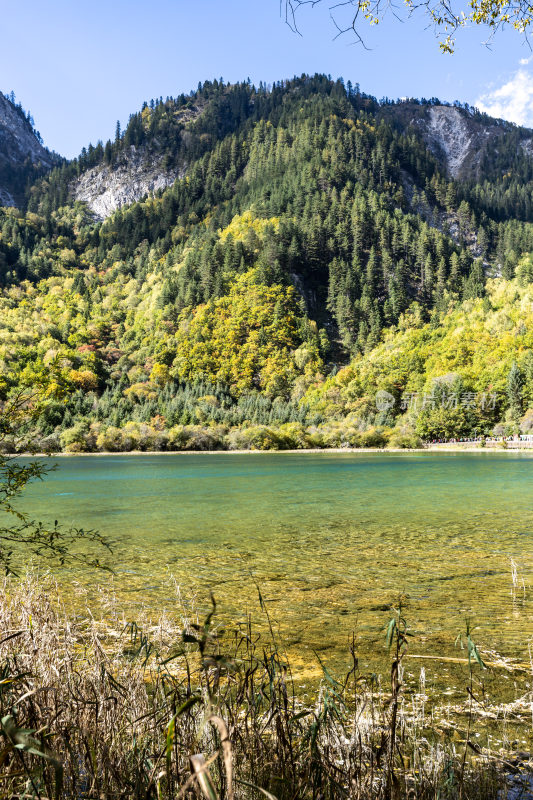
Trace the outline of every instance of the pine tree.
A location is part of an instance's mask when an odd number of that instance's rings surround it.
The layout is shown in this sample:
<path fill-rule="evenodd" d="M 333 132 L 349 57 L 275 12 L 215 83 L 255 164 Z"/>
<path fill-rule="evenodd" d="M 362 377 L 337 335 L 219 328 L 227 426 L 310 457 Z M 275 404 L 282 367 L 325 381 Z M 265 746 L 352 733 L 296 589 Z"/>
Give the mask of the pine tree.
<path fill-rule="evenodd" d="M 508 375 L 507 384 L 507 396 L 508 404 L 512 418 L 516 423 L 521 418 L 523 407 L 523 388 L 524 382 L 522 373 L 516 362 L 513 362 Z"/>

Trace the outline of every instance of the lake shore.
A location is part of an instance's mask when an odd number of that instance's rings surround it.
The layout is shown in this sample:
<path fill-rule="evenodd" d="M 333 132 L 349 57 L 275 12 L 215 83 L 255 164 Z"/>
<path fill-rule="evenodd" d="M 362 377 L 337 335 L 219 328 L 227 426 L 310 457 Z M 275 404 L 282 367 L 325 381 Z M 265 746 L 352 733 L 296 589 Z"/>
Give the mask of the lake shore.
<path fill-rule="evenodd" d="M 454 444 L 430 445 L 419 448 L 309 448 L 278 450 L 270 449 L 210 450 L 142 451 L 138 450 L 132 451 L 63 452 L 51 453 L 34 453 L 26 452 L 15 454 L 7 454 L 7 457 L 42 458 L 57 457 L 75 457 L 130 456 L 134 457 L 143 456 L 215 455 L 219 454 L 242 455 L 275 454 L 337 454 L 400 453 L 412 453 L 435 452 L 458 453 L 470 452 L 477 453 L 493 453 L 526 452 L 533 455 L 533 447 L 513 446 L 506 448 L 498 446 L 488 446 L 482 447 L 478 444 L 468 443 L 456 443 Z"/>

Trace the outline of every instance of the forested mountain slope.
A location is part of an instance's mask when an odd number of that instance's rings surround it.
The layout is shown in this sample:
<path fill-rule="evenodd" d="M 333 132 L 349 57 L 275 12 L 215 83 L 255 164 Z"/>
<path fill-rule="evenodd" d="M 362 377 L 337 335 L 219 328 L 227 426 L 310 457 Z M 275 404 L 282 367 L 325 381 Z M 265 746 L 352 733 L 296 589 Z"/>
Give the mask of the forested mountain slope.
<path fill-rule="evenodd" d="M 485 301 L 488 276 L 514 277 L 521 255 L 533 249 L 531 132 L 462 108 L 433 101 L 378 102 L 356 87 L 321 76 L 303 77 L 269 87 L 208 82 L 191 95 L 148 103 L 111 142 L 93 147 L 30 186 L 25 210 L 0 209 L 1 350 L 4 397 L 53 373 L 64 397 L 50 402 L 39 422 L 38 439 L 75 449 L 149 446 L 138 441 L 139 426 L 169 447 L 169 430 L 199 424 L 211 447 L 238 427 L 323 424 L 333 411 L 321 399 L 325 378 L 354 357 L 372 359 L 387 330 L 436 324 L 452 308 L 466 314 Z M 390 422 L 362 412 L 357 419 L 342 402 L 334 412 L 359 430 Z M 108 426 L 115 431 L 116 446 L 105 438 Z"/>
<path fill-rule="evenodd" d="M 533 263 L 526 257 L 518 266 L 519 278 L 511 281 L 499 278 L 489 280 L 483 297 L 452 303 L 445 313 L 434 312 L 430 321 L 425 324 L 415 305 L 400 321 L 399 325 L 386 331 L 380 344 L 368 352 L 357 356 L 348 366 L 326 380 L 312 385 L 304 399 L 307 405 L 324 418 L 364 420 L 369 424 L 414 431 L 427 440 L 495 433 L 499 435 L 517 431 L 533 433 Z"/>

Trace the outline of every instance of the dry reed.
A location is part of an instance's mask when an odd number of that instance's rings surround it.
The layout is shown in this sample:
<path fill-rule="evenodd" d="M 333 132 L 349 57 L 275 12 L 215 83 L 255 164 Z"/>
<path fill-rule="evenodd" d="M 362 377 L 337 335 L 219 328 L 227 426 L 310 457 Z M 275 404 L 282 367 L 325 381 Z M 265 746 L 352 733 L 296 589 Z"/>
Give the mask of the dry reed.
<path fill-rule="evenodd" d="M 46 592 L 42 582 L 30 577 L 4 584 L 0 604 L 0 797 L 142 799 L 204 797 L 210 800 L 273 797 L 283 800 L 316 800 L 417 798 L 447 800 L 455 797 L 490 800 L 503 797 L 506 783 L 500 764 L 468 742 L 460 749 L 428 736 L 423 700 L 407 699 L 401 688 L 407 631 L 401 608 L 395 612 L 387 633 L 392 653 L 392 680 L 388 693 L 360 673 L 354 646 L 351 650 L 352 667 L 341 681 L 326 670 L 315 701 L 308 706 L 295 697 L 289 664 L 271 637 L 266 641 L 255 635 L 252 625 L 224 634 L 215 627 L 215 605 L 204 623 L 161 618 L 157 625 L 124 624 L 118 615 L 109 615 L 104 624 L 87 615 L 67 615 L 53 589 Z"/>

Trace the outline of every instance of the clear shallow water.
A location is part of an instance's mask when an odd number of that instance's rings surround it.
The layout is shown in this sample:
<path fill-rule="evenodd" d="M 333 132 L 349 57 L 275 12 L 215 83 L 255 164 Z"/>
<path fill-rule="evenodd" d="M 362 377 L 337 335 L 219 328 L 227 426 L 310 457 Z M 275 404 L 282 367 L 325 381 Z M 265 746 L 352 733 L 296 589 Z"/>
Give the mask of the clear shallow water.
<path fill-rule="evenodd" d="M 484 646 L 524 660 L 533 631 L 531 591 L 524 602 L 512 601 L 510 557 L 514 559 L 527 586 L 533 582 L 533 457 L 523 453 L 291 454 L 222 454 L 73 457 L 55 459 L 59 469 L 29 489 L 23 506 L 37 518 L 98 529 L 116 541 L 111 562 L 115 570 L 114 586 L 122 606 L 133 616 L 140 606 L 171 611 L 175 604 L 172 574 L 188 599 L 194 596 L 200 609 L 209 607 L 209 591 L 213 590 L 223 617 L 236 621 L 244 620 L 248 612 L 261 619 L 256 583 L 288 649 L 303 660 L 313 648 L 330 663 L 344 661 L 350 632 L 357 629 L 362 651 L 370 653 L 383 643 L 383 627 L 389 616 L 384 607 L 402 592 L 409 596 L 408 620 L 417 634 L 411 652 L 459 655 L 453 644 L 467 617 L 472 620 L 475 638 Z M 70 576 L 85 584 L 98 578 L 81 572 Z"/>

